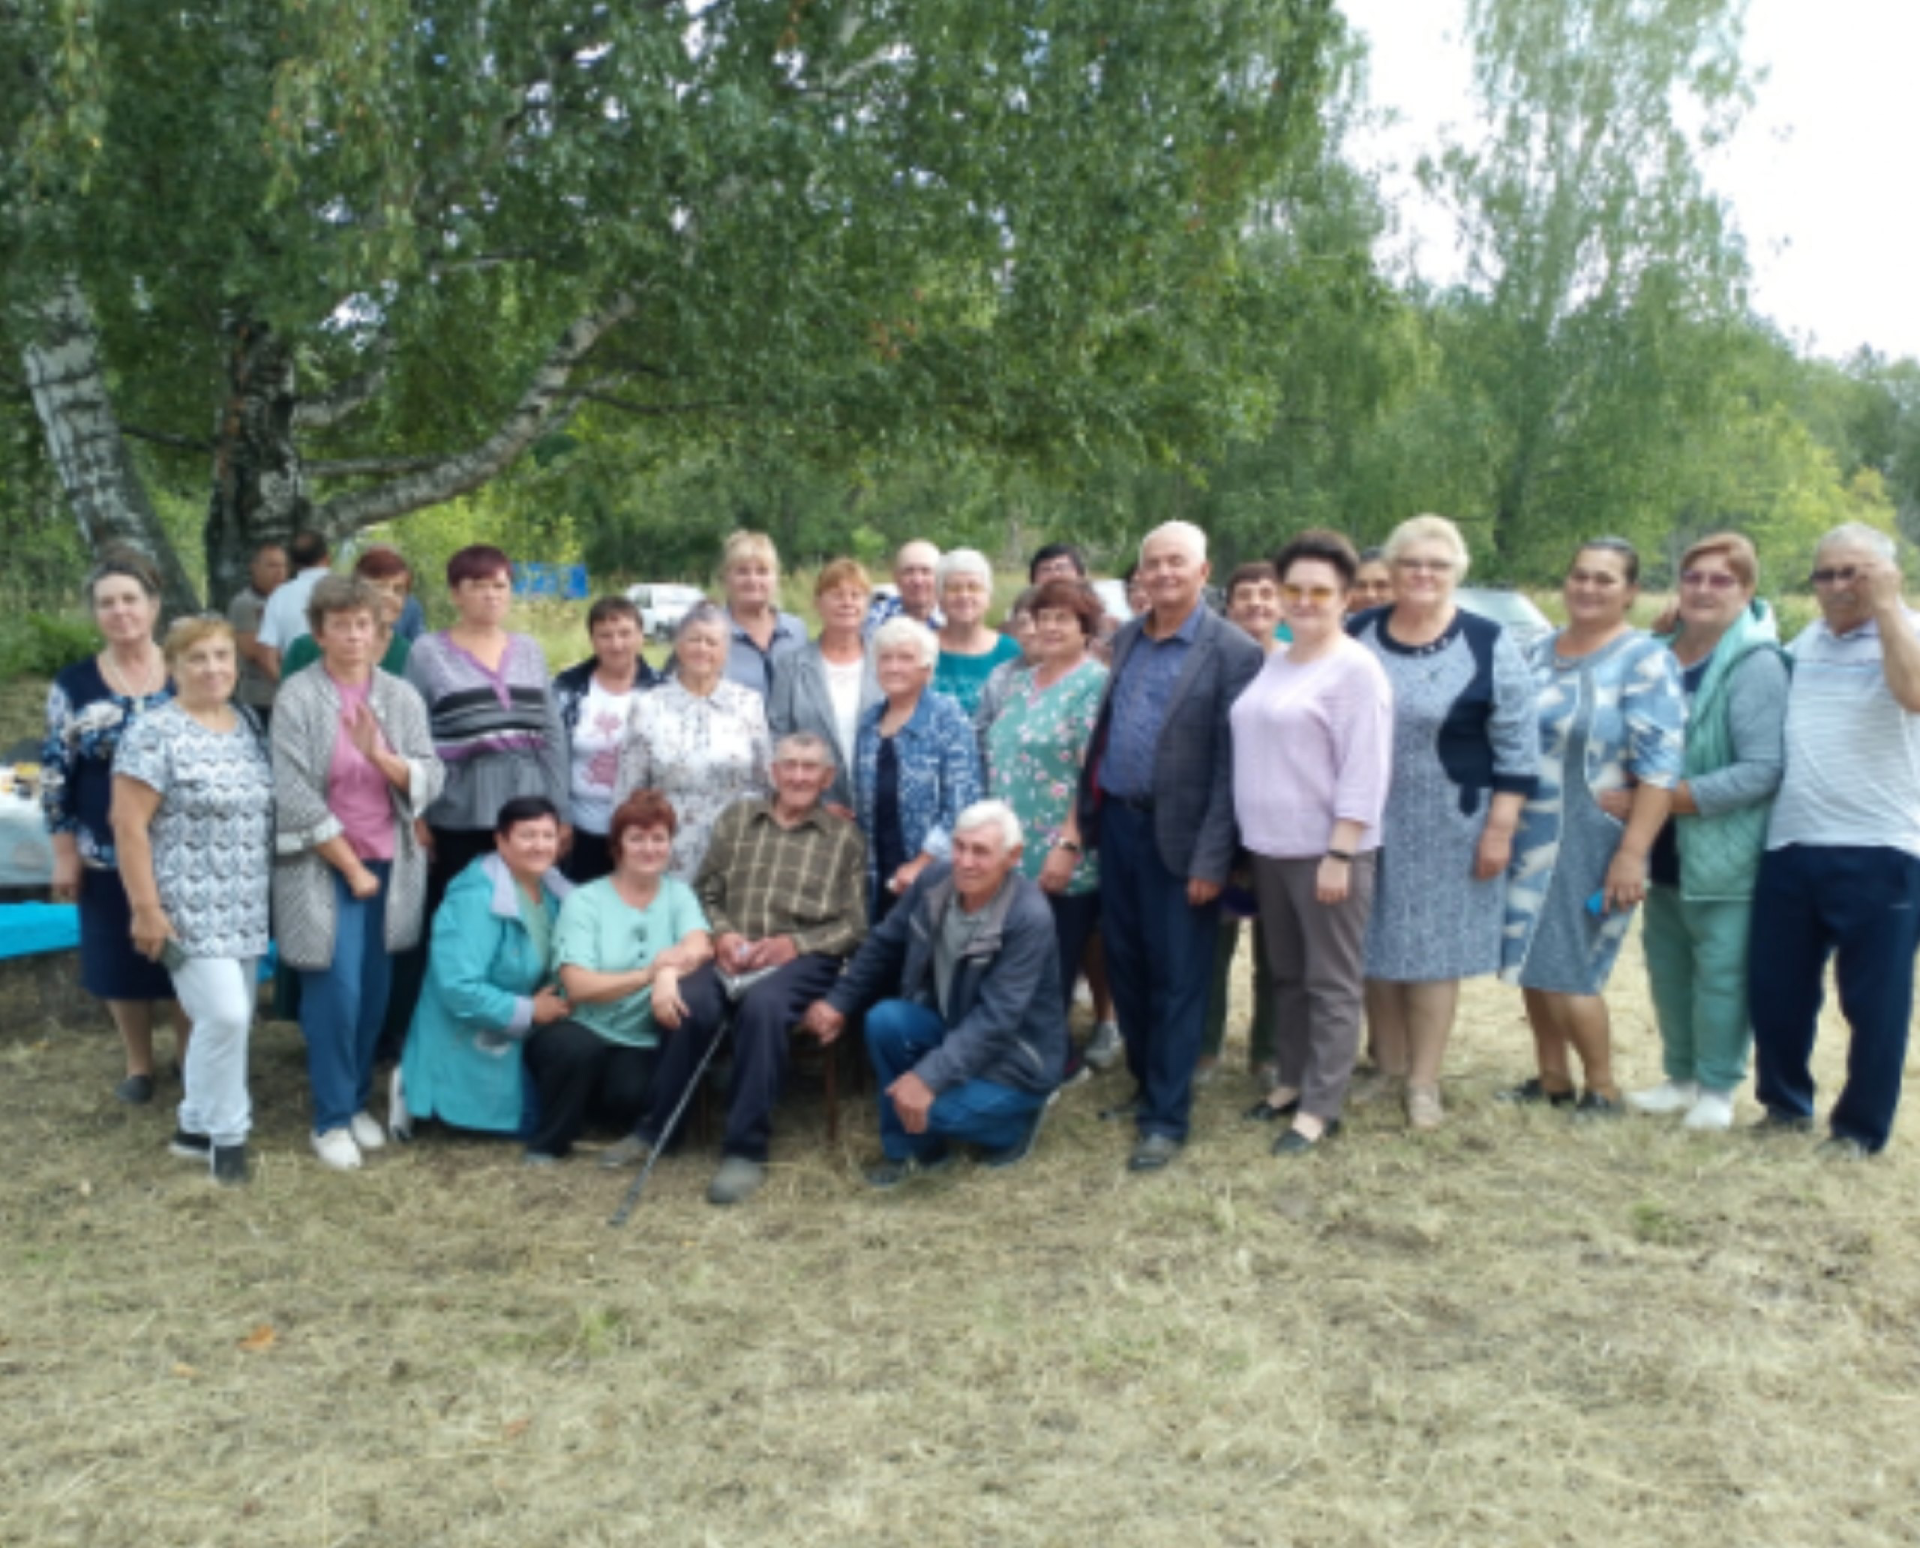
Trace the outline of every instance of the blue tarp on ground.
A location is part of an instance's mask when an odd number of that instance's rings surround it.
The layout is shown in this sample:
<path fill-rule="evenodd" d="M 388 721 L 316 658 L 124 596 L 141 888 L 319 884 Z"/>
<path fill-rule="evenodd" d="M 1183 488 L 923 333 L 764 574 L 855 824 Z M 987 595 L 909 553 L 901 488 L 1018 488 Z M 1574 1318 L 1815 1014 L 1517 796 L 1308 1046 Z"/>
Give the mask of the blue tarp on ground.
<path fill-rule="evenodd" d="M 76 905 L 27 902 L 0 906 L 0 960 L 76 949 L 79 942 L 78 911 Z"/>
<path fill-rule="evenodd" d="M 586 600 L 589 595 L 589 580 L 586 566 L 582 564 L 559 564 L 539 562 L 514 563 L 512 589 L 515 596 L 551 598 L 565 600 Z"/>

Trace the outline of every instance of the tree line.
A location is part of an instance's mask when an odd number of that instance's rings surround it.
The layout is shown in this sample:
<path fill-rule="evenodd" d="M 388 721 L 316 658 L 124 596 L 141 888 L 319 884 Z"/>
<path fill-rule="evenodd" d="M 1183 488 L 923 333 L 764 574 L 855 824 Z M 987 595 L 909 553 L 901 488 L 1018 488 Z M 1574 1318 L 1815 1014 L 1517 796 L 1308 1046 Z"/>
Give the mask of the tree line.
<path fill-rule="evenodd" d="M 1365 99 L 1365 57 L 1331 0 L 913 0 L 479 4 L 477 0 L 194 0 L 164 8 L 0 2 L 0 137 L 0 529 L 12 592 L 55 592 L 104 543 L 132 538 L 161 558 L 176 609 L 237 591 L 251 546 L 311 524 L 340 540 L 373 528 L 406 544 L 408 521 L 503 538 L 519 552 L 656 578 L 704 575 L 726 529 L 765 528 L 797 562 L 846 551 L 875 560 L 913 533 L 1008 552 L 1066 533 L 1116 557 L 1150 517 L 1190 516 L 1235 558 L 1309 522 L 1373 537 L 1418 508 L 1456 515 L 1490 571 L 1520 581 L 1551 573 L 1572 533 L 1615 530 L 1660 552 L 1711 526 L 1742 526 L 1770 553 L 1794 553 L 1842 516 L 1920 529 L 1920 366 L 1863 350 L 1839 363 L 1812 357 L 1748 310 L 1740 236 L 1697 172 L 1698 151 L 1733 132 L 1756 87 L 1741 57 L 1741 0 L 1470 0 L 1480 122 L 1420 167 L 1457 220 L 1466 265 L 1457 284 L 1428 285 L 1388 264 L 1396 213 L 1348 150 Z"/>

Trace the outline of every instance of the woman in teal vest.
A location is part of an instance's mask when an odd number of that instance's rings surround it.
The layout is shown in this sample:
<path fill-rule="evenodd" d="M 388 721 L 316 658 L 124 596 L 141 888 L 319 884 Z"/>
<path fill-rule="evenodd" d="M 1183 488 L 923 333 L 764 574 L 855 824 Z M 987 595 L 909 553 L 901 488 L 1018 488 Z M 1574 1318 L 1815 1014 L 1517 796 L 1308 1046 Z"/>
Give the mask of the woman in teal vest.
<path fill-rule="evenodd" d="M 1629 1096 L 1629 1104 L 1645 1114 L 1680 1115 L 1690 1129 L 1724 1130 L 1732 1126 L 1733 1094 L 1745 1077 L 1750 1038 L 1747 993 L 1747 954 L 1753 892 L 1773 798 L 1783 775 L 1788 672 L 1769 605 L 1755 599 L 1758 559 L 1745 536 L 1721 532 L 1695 542 L 1682 557 L 1676 631 L 1668 639 L 1690 703 L 1682 783 L 1675 787 L 1672 814 L 1650 856 L 1642 939 L 1663 1046 L 1664 1082 Z"/>
<path fill-rule="evenodd" d="M 536 1028 L 565 1017 L 569 1006 L 555 985 L 551 940 L 560 905 L 573 886 L 558 871 L 559 813 L 545 796 L 523 796 L 504 803 L 495 822 L 495 852 L 474 860 L 454 879 L 432 921 L 432 945 L 427 974 L 393 1085 L 390 1124 L 396 1138 L 408 1138 L 414 1118 L 434 1118 L 461 1129 L 520 1134 L 530 1109 L 521 1045 Z"/>

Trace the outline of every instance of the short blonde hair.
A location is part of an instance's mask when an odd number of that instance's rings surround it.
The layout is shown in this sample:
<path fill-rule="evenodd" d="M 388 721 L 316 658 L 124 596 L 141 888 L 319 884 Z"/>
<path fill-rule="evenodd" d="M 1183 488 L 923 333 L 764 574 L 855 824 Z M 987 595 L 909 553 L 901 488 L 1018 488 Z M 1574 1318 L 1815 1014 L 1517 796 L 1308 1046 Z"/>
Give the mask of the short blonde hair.
<path fill-rule="evenodd" d="M 765 561 L 777 579 L 780 572 L 780 563 L 776 547 L 770 537 L 763 533 L 746 530 L 736 530 L 724 540 L 719 573 L 724 580 L 740 562 L 754 560 Z"/>
<path fill-rule="evenodd" d="M 197 615 L 178 619 L 167 629 L 162 645 L 163 656 L 170 668 L 197 646 L 211 638 L 223 637 L 232 645 L 235 640 L 235 631 L 226 619 L 213 615 Z"/>
<path fill-rule="evenodd" d="M 897 615 L 880 626 L 871 640 L 871 652 L 875 661 L 886 652 L 903 647 L 912 648 L 919 656 L 923 665 L 931 670 L 938 665 L 939 643 L 936 634 L 925 623 L 904 615 Z"/>
<path fill-rule="evenodd" d="M 1381 556 L 1392 566 L 1403 551 L 1418 543 L 1437 543 L 1447 548 L 1454 563 L 1453 579 L 1456 583 L 1465 582 L 1471 554 L 1456 524 L 1446 517 L 1434 514 L 1420 514 L 1401 522 L 1382 545 Z"/>
<path fill-rule="evenodd" d="M 874 587 L 868 573 L 858 561 L 851 558 L 840 558 L 831 561 L 822 567 L 817 576 L 813 595 L 818 598 L 834 590 L 851 587 L 869 595 Z"/>

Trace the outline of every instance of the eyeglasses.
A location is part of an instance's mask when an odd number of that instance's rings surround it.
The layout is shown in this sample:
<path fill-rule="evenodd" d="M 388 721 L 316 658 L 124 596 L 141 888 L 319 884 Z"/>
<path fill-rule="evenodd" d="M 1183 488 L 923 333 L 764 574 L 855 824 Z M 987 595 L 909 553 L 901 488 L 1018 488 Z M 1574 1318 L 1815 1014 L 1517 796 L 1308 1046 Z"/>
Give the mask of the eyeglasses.
<path fill-rule="evenodd" d="M 1846 585 L 1852 583 L 1860 574 L 1859 568 L 1852 566 L 1817 569 L 1809 575 L 1809 583 L 1815 586 Z"/>
<path fill-rule="evenodd" d="M 1441 574 L 1449 573 L 1454 567 L 1454 563 L 1451 559 L 1433 558 L 1398 558 L 1393 561 L 1395 568 L 1408 573 L 1418 573 Z"/>
<path fill-rule="evenodd" d="M 1730 572 L 1716 571 L 1687 570 L 1679 577 L 1682 587 L 1703 588 L 1719 591 L 1734 588 L 1739 584 L 1739 578 Z"/>
<path fill-rule="evenodd" d="M 1298 603 L 1304 600 L 1317 605 L 1324 605 L 1332 601 L 1338 594 L 1334 587 L 1326 585 L 1304 587 L 1288 583 L 1280 587 L 1282 598 L 1289 603 Z"/>

